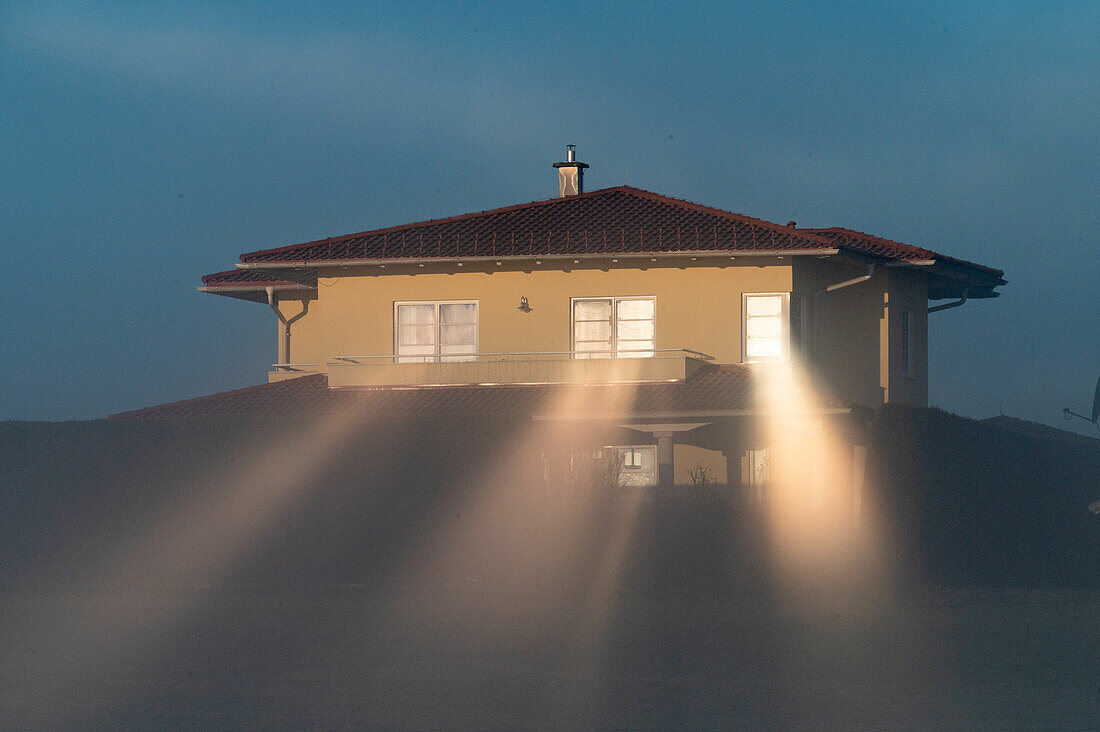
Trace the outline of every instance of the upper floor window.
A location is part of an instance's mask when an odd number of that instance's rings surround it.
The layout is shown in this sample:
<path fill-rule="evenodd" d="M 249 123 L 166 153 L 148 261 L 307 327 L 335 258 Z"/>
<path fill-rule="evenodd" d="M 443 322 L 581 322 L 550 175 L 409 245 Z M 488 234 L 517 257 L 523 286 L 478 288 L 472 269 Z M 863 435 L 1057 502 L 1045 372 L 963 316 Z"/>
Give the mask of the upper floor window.
<path fill-rule="evenodd" d="M 395 354 L 399 363 L 426 362 L 473 361 L 477 359 L 478 343 L 478 305 L 476 301 L 456 302 L 395 302 L 394 328 Z"/>
<path fill-rule="evenodd" d="M 579 358 L 652 357 L 655 346 L 655 297 L 608 297 L 604 298 L 580 298 L 572 300 L 573 344 L 574 357 Z"/>
<path fill-rule="evenodd" d="M 791 359 L 792 349 L 801 349 L 804 332 L 801 309 L 801 299 L 796 293 L 744 293 L 743 298 L 743 362 L 785 361 Z"/>

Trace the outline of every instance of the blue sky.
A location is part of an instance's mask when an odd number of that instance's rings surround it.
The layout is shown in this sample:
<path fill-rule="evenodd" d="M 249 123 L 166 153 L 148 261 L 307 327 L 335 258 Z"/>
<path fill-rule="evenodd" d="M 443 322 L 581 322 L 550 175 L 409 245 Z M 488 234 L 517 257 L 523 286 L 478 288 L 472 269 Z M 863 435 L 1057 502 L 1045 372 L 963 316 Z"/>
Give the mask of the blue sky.
<path fill-rule="evenodd" d="M 0 238 L 4 255 L 1 419 L 83 419 L 260 382 L 276 354 L 275 319 L 265 307 L 195 292 L 201 274 L 231 267 L 240 252 L 549 197 L 557 192 L 553 168 L 566 142 L 578 144 L 589 190 L 624 183 L 758 217 L 808 226 L 846 226 L 1005 269 L 1004 296 L 931 316 L 931 401 L 970 417 L 1007 414 L 1060 425 L 1063 405 L 1086 410 L 1100 367 L 1100 88 L 1100 3 L 951 3 L 479 4 L 57 3 L 8 3 L 0 8 Z"/>

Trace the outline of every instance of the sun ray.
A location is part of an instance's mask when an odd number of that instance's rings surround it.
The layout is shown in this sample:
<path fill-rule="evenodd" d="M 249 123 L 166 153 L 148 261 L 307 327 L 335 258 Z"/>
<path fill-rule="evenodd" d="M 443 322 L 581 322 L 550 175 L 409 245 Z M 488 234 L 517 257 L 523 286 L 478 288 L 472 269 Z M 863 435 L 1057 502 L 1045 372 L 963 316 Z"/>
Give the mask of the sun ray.
<path fill-rule="evenodd" d="M 352 408 L 326 413 L 309 426 L 275 440 L 260 452 L 249 452 L 185 485 L 149 485 L 149 489 L 185 497 L 161 515 L 136 518 L 128 537 L 91 551 L 79 561 L 84 570 L 74 582 L 63 583 L 47 573 L 27 578 L 9 592 L 0 620 L 8 628 L 23 628 L 18 645 L 0 672 L 0 688 L 22 688 L 20 718 L 60 726 L 81 725 L 108 707 L 126 701 L 116 687 L 120 675 L 129 685 L 140 686 L 142 670 L 209 594 L 211 586 L 228 578 L 277 521 L 302 500 L 313 475 L 370 420 L 366 412 Z M 39 587 L 61 586 L 53 615 L 27 614 L 37 603 L 19 603 L 19 596 L 33 596 Z"/>

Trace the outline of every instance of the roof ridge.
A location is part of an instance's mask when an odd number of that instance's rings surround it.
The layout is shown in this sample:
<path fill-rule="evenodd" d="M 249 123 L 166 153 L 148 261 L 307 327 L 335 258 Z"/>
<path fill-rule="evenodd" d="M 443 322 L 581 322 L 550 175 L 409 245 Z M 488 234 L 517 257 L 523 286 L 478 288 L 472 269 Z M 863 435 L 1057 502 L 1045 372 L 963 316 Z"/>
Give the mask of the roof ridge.
<path fill-rule="evenodd" d="M 626 186 L 618 186 L 578 194 L 566 197 L 556 197 L 450 216 L 367 230 L 273 248 L 244 253 L 240 255 L 241 262 L 247 262 L 246 257 L 271 254 L 294 249 L 349 240 L 370 235 L 379 235 L 466 220 L 473 218 L 544 206 L 560 202 L 566 199 L 587 198 L 618 191 L 633 190 Z"/>
<path fill-rule="evenodd" d="M 564 197 L 556 197 L 435 219 L 431 219 L 336 236 L 267 249 L 258 250 L 241 254 L 239 259 L 245 264 L 252 258 L 316 246 L 353 240 L 360 237 L 384 235 L 462 221 L 476 218 L 532 209 L 618 193 L 670 205 L 732 221 L 751 224 L 790 236 L 795 235 L 811 242 L 833 248 L 835 243 L 810 233 L 758 218 L 625 185 L 621 185 Z"/>
<path fill-rule="evenodd" d="M 807 232 L 808 230 L 794 228 L 759 218 L 687 200 L 626 186 L 621 186 L 625 189 L 651 199 L 669 203 L 693 210 L 718 216 L 724 218 L 750 223 L 790 235 L 792 232 L 815 242 L 824 244 L 832 248 L 835 243 Z"/>

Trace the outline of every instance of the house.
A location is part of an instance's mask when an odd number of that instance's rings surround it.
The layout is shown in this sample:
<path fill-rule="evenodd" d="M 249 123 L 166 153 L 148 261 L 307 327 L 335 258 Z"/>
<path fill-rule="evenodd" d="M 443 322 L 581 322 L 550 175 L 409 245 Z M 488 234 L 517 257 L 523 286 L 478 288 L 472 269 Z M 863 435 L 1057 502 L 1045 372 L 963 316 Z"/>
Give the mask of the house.
<path fill-rule="evenodd" d="M 534 420 L 603 420 L 617 429 L 613 453 L 622 463 L 622 483 L 686 483 L 693 466 L 706 466 L 721 483 L 759 485 L 778 461 L 759 424 L 759 416 L 776 408 L 761 402 L 760 380 L 797 368 L 816 398 L 799 407 L 805 424 L 840 423 L 858 451 L 858 426 L 870 411 L 885 403 L 927 404 L 928 315 L 975 299 L 997 297 L 1002 271 L 848 229 L 810 229 L 777 224 L 625 186 L 584 192 L 584 170 L 570 145 L 566 160 L 558 163 L 558 198 L 246 253 L 232 270 L 206 275 L 200 291 L 269 305 L 277 317 L 278 356 L 267 386 L 231 397 L 240 408 L 283 392 L 372 399 L 393 409 L 445 410 L 449 400 L 469 405 L 522 404 Z M 149 418 L 225 404 L 209 397 L 129 414 Z M 565 390 L 578 395 L 567 408 L 546 406 Z"/>

